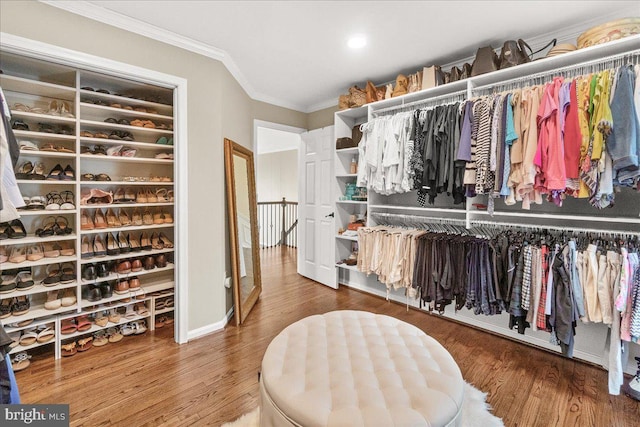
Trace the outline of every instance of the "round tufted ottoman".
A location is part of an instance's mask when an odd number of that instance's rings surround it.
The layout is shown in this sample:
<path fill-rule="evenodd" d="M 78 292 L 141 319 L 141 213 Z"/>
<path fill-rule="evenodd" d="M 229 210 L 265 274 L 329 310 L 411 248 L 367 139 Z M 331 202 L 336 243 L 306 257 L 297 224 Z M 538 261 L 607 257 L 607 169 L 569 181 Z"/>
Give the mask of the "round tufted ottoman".
<path fill-rule="evenodd" d="M 459 368 L 451 356 L 439 343 L 416 327 L 392 317 L 359 311 L 335 311 L 320 315 L 310 316 L 288 326 L 270 343 L 263 358 L 260 384 L 262 404 L 260 426 L 339 427 L 380 426 L 455 426 L 460 417 L 464 391 L 464 383 Z"/>

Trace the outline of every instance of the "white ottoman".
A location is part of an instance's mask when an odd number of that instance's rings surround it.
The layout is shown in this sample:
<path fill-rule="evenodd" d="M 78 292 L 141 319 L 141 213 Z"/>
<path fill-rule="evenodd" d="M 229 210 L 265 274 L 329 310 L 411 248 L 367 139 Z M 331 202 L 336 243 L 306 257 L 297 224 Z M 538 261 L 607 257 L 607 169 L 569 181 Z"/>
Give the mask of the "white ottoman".
<path fill-rule="evenodd" d="M 392 317 L 359 311 L 335 311 L 320 315 L 310 316 L 287 327 L 270 343 L 263 358 L 260 384 L 262 405 L 260 425 L 264 427 L 277 426 L 332 427 L 385 426 L 455 426 L 459 420 L 464 391 L 464 383 L 460 370 L 451 356 L 439 343 L 416 327 Z"/>

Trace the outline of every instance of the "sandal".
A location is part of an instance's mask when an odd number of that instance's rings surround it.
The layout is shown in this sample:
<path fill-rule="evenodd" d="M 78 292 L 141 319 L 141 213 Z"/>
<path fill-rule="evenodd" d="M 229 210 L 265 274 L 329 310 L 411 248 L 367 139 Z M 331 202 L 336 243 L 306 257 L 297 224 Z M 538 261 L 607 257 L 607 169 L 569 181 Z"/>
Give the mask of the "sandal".
<path fill-rule="evenodd" d="M 91 329 L 92 325 L 91 323 L 88 319 L 87 315 L 82 315 L 76 318 L 76 320 L 77 328 L 78 332 L 84 332 L 90 329 Z"/>
<path fill-rule="evenodd" d="M 145 316 L 149 313 L 147 308 L 145 304 L 143 303 L 136 303 L 135 308 L 136 311 L 139 316 Z"/>
<path fill-rule="evenodd" d="M 17 287 L 16 278 L 17 276 L 13 274 L 6 274 L 1 276 L 2 281 L 1 279 L 0 289 L 0 293 L 10 293 L 14 291 Z"/>
<path fill-rule="evenodd" d="M 156 190 L 156 195 L 158 202 L 163 203 L 169 202 L 168 193 L 166 188 L 160 188 Z"/>
<path fill-rule="evenodd" d="M 55 336 L 55 331 L 50 327 L 44 327 L 46 328 L 38 330 L 37 340 L 39 343 L 43 343 L 51 341 Z"/>
<path fill-rule="evenodd" d="M 93 230 L 95 227 L 94 223 L 91 218 L 86 211 L 82 211 L 81 216 L 81 230 Z"/>
<path fill-rule="evenodd" d="M 77 332 L 78 328 L 74 318 L 69 318 L 71 319 L 63 319 L 61 322 L 61 334 L 66 335 L 71 334 Z"/>
<path fill-rule="evenodd" d="M 97 257 L 106 256 L 107 254 L 107 250 L 105 246 L 101 236 L 97 235 L 94 239 L 93 244 L 93 255 Z"/>
<path fill-rule="evenodd" d="M 144 225 L 152 225 L 153 223 L 153 217 L 150 210 L 149 209 L 145 209 L 142 216 L 142 220 Z"/>
<path fill-rule="evenodd" d="M 134 309 L 134 307 L 133 305 L 130 305 L 126 306 L 126 311 L 124 315 L 124 317 L 128 319 L 132 319 L 138 316 L 138 315 Z"/>
<path fill-rule="evenodd" d="M 24 330 L 19 340 L 19 345 L 24 346 L 28 346 L 33 344 L 37 342 L 38 335 L 36 331 L 36 328 L 30 328 L 32 329 Z"/>
<path fill-rule="evenodd" d="M 132 224 L 137 226 L 142 225 L 143 225 L 142 214 L 141 216 L 140 212 L 137 207 L 133 210 L 132 214 L 131 219 Z"/>
<path fill-rule="evenodd" d="M 106 220 L 108 228 L 113 228 L 120 227 L 123 225 L 122 224 L 119 219 L 111 208 L 108 208 L 106 214 Z"/>
<path fill-rule="evenodd" d="M 68 226 L 68 221 L 65 217 L 59 216 L 55 218 L 57 229 L 55 230 L 55 234 L 58 235 L 68 235 L 72 233 L 73 232 L 72 228 Z"/>
<path fill-rule="evenodd" d="M 30 366 L 30 360 L 32 356 L 29 355 L 25 352 L 18 352 L 11 361 L 11 367 L 14 372 L 18 372 L 25 369 Z"/>
<path fill-rule="evenodd" d="M 128 215 L 126 211 L 124 209 L 120 209 L 118 213 L 118 218 L 121 224 L 121 226 L 130 226 L 131 224 L 131 220 Z"/>
<path fill-rule="evenodd" d="M 11 263 L 21 263 L 26 261 L 26 248 L 21 246 L 14 246 L 11 250 L 11 252 L 7 260 Z"/>
<path fill-rule="evenodd" d="M 75 288 L 69 288 L 62 291 L 61 305 L 64 307 L 68 307 L 73 305 L 76 304 L 77 300 L 76 293 L 74 289 Z M 78 326 L 78 330 L 80 330 L 79 325 Z"/>
<path fill-rule="evenodd" d="M 77 352 L 76 346 L 76 342 L 75 341 L 68 344 L 62 344 L 61 347 L 61 354 L 63 357 L 67 357 L 75 355 Z"/>
<path fill-rule="evenodd" d="M 147 331 L 146 322 L 143 320 L 138 320 L 140 321 L 133 322 L 135 330 L 135 334 L 142 334 L 146 332 Z"/>
<path fill-rule="evenodd" d="M 76 279 L 76 273 L 74 264 L 73 264 L 69 262 L 62 264 L 61 271 L 60 283 L 65 284 L 71 283 L 75 281 Z"/>
<path fill-rule="evenodd" d="M 57 234 L 58 225 L 55 217 L 49 216 L 42 220 L 43 223 L 41 228 L 36 229 L 35 235 L 39 237 L 49 237 L 53 236 Z"/>
<path fill-rule="evenodd" d="M 135 328 L 132 323 L 128 323 L 121 326 L 120 331 L 121 336 L 126 336 L 133 335 L 135 332 Z"/>
<path fill-rule="evenodd" d="M 74 194 L 72 191 L 66 190 L 60 194 L 60 198 L 64 201 L 60 204 L 60 209 L 63 210 L 71 210 L 75 209 L 74 198 L 75 200 Z"/>
<path fill-rule="evenodd" d="M 34 287 L 35 283 L 32 277 L 31 271 L 24 270 L 19 272 L 16 277 L 17 290 L 22 291 L 28 290 Z"/>
<path fill-rule="evenodd" d="M 77 350 L 80 352 L 86 351 L 92 348 L 92 345 L 93 337 L 91 336 L 77 340 Z"/>
<path fill-rule="evenodd" d="M 47 298 L 44 304 L 44 308 L 48 310 L 56 310 L 60 308 L 61 308 L 61 300 L 59 297 L 59 292 L 57 291 L 50 291 L 48 292 L 47 293 Z"/>
<path fill-rule="evenodd" d="M 15 302 L 13 298 L 7 298 L 9 299 L 4 299 L 0 300 L 0 319 L 6 318 L 12 315 L 12 308 Z"/>
<path fill-rule="evenodd" d="M 35 245 L 30 245 L 27 249 L 27 254 L 26 256 L 27 260 L 32 261 L 36 261 L 41 259 L 44 258 L 44 250 L 42 245 L 40 244 L 33 244 Z"/>
<path fill-rule="evenodd" d="M 104 229 L 108 227 L 108 222 L 104 214 L 101 209 L 97 209 L 94 213 L 93 223 L 95 228 L 98 229 Z"/>
<path fill-rule="evenodd" d="M 103 346 L 109 343 L 109 341 L 105 333 L 105 331 L 101 330 L 96 332 L 95 332 L 93 336 L 93 346 L 94 346 L 98 347 Z"/>
<path fill-rule="evenodd" d="M 34 166 L 32 162 L 28 161 L 26 161 L 19 167 L 15 175 L 16 179 L 30 179 L 30 175 L 34 168 Z"/>
<path fill-rule="evenodd" d="M 92 249 L 93 245 L 90 244 L 88 236 L 84 235 L 82 239 L 81 244 L 81 258 L 84 259 L 92 258 L 94 255 L 94 253 Z"/>
<path fill-rule="evenodd" d="M 119 323 L 119 322 L 121 318 L 120 313 L 118 313 L 116 309 L 112 309 L 109 313 L 108 317 L 108 321 L 115 324 Z"/>
<path fill-rule="evenodd" d="M 30 300 L 28 296 L 21 295 L 15 298 L 11 309 L 12 315 L 17 316 L 23 315 L 29 312 L 30 306 Z"/>
<path fill-rule="evenodd" d="M 10 236 L 8 236 L 12 239 L 16 239 L 23 238 L 27 236 L 26 230 L 23 224 L 20 220 L 16 219 L 9 222 L 10 230 Z"/>
<path fill-rule="evenodd" d="M 112 327 L 107 330 L 108 341 L 111 343 L 115 343 L 121 341 L 123 337 L 123 335 L 117 328 L 113 327 Z"/>
<path fill-rule="evenodd" d="M 164 316 L 158 316 L 156 319 L 155 323 L 155 327 L 156 329 L 161 328 L 165 325 L 166 317 Z"/>
<path fill-rule="evenodd" d="M 46 258 L 56 258 L 60 256 L 61 254 L 61 246 L 56 242 L 48 242 L 43 244 L 44 256 Z"/>
<path fill-rule="evenodd" d="M 25 209 L 30 210 L 41 210 L 45 209 L 45 206 L 47 202 L 44 196 L 34 196 L 30 198 Z"/>
<path fill-rule="evenodd" d="M 60 249 L 60 254 L 63 256 L 71 256 L 75 255 L 75 249 L 74 240 L 67 240 L 59 243 L 58 245 Z"/>

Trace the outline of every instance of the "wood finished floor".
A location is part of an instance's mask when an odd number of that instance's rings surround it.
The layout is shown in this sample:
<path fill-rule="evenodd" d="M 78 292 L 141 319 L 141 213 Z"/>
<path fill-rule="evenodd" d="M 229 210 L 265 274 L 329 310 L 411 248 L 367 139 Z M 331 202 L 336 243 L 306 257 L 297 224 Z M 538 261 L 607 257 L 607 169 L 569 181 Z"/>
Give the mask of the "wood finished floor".
<path fill-rule="evenodd" d="M 123 341 L 57 361 L 50 356 L 34 357 L 32 365 L 16 375 L 24 403 L 69 403 L 73 426 L 162 426 L 219 425 L 259 406 L 258 372 L 263 354 L 272 338 L 288 325 L 306 316 L 341 309 L 357 309 L 390 315 L 416 325 L 444 345 L 458 363 L 465 379 L 488 394 L 488 401 L 507 426 L 640 426 L 640 404 L 625 396 L 610 396 L 607 391 L 607 373 L 595 367 L 570 360 L 462 325 L 414 310 L 407 312 L 403 306 L 343 287 L 336 291 L 297 276 L 295 251 L 270 249 L 262 257 L 264 290 L 260 300 L 242 327 L 228 326 L 223 330 L 179 346 L 171 340 L 171 331 L 165 328 L 138 337 L 126 337 Z"/>

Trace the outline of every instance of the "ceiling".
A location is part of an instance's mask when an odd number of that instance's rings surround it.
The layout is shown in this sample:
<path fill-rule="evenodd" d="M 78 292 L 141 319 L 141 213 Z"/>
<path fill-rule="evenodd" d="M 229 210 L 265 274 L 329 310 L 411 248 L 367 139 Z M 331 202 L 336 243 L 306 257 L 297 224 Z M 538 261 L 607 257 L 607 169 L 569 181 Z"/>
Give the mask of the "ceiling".
<path fill-rule="evenodd" d="M 583 30 L 618 17 L 640 16 L 640 2 L 636 1 L 180 1 L 128 1 L 45 1 L 45 3 L 204 54 L 221 60 L 252 98 L 304 112 L 310 112 L 336 105 L 338 96 L 354 84 L 362 86 L 368 79 L 378 84 L 394 80 L 399 72 L 409 73 L 433 64 L 446 65 L 472 58 L 478 47 L 488 45 L 499 48 L 504 40 L 522 38 L 541 48 L 551 37 L 573 42 Z M 347 48 L 347 40 L 355 33 L 365 34 L 368 45 L 358 50 Z"/>

